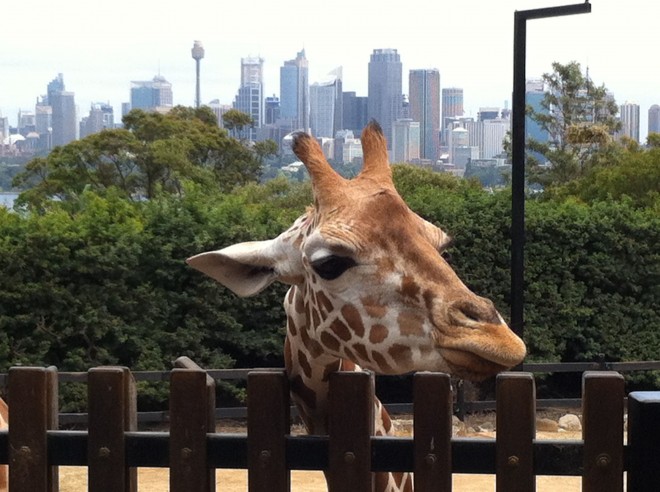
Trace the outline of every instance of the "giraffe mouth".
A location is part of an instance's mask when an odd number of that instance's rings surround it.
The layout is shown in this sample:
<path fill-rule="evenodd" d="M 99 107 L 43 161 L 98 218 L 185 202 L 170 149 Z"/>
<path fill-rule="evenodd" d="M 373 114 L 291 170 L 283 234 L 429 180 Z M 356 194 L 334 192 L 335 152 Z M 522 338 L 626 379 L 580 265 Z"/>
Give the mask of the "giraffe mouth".
<path fill-rule="evenodd" d="M 449 368 L 450 373 L 454 376 L 473 381 L 481 381 L 498 373 L 507 370 L 509 367 L 489 360 L 471 352 L 459 349 L 449 348 L 443 348 L 439 350 Z"/>

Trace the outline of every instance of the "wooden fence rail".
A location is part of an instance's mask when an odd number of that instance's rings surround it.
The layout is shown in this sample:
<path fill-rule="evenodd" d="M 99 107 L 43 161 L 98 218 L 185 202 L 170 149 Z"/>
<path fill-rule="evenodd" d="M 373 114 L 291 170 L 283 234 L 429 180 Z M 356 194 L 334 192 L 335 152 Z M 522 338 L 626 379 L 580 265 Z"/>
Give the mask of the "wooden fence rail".
<path fill-rule="evenodd" d="M 559 373 L 583 373 L 587 371 L 615 371 L 623 373 L 660 370 L 660 361 L 609 362 L 603 359 L 591 362 L 557 363 L 526 363 L 522 365 L 522 371 L 536 374 Z M 466 399 L 462 380 L 457 382 L 453 412 L 463 420 L 468 413 L 496 410 L 497 403 L 492 400 L 473 401 Z M 208 376 L 217 381 L 245 381 L 252 371 L 281 371 L 281 368 L 262 368 L 260 369 L 205 369 Z M 553 399 L 537 399 L 537 408 L 579 408 L 582 404 L 581 398 L 557 398 Z M 170 382 L 170 371 L 132 371 L 133 376 L 137 382 Z M 243 419 L 247 417 L 247 407 L 222 407 L 215 410 L 215 419 Z M 137 413 L 138 423 L 161 423 L 169 421 L 169 411 L 149 411 Z M 59 418 L 60 425 L 87 425 L 88 413 L 60 413 Z M 57 372 L 57 377 L 60 383 L 72 383 L 87 384 L 88 372 L 64 372 Z M 412 403 L 385 403 L 386 407 L 391 414 L 412 413 Z M 0 373 L 0 393 L 7 387 L 8 373 Z M 291 415 L 297 416 L 296 408 L 290 407 Z M 381 378 L 387 378 L 392 376 L 377 376 Z M 179 359 L 175 364 L 181 363 Z"/>
<path fill-rule="evenodd" d="M 373 375 L 368 373 L 336 373 L 331 376 L 329 436 L 291 436 L 290 431 L 288 381 L 283 371 L 254 371 L 248 378 L 248 434 L 227 434 L 215 431 L 214 408 L 214 383 L 207 373 L 185 359 L 170 374 L 170 432 L 137 432 L 136 427 L 136 395 L 134 378 L 127 368 L 107 367 L 92 369 L 88 374 L 89 426 L 87 431 L 59 431 L 57 419 L 57 372 L 52 368 L 14 368 L 9 373 L 10 432 L 0 432 L 0 463 L 10 463 L 10 492 L 58 491 L 57 466 L 88 466 L 89 491 L 136 492 L 136 467 L 169 467 L 171 492 L 214 492 L 216 468 L 247 468 L 250 492 L 282 492 L 290 490 L 290 470 L 325 470 L 331 492 L 358 492 L 371 490 L 372 471 L 414 471 L 415 491 L 451 491 L 453 473 L 495 473 L 498 492 L 535 491 L 537 475 L 581 475 L 584 491 L 617 492 L 624 490 L 624 471 L 627 476 L 627 491 L 660 491 L 660 392 L 633 392 L 628 397 L 628 442 L 624 444 L 624 387 L 622 375 L 612 372 L 586 372 L 583 378 L 583 440 L 535 440 L 535 385 L 531 373 L 502 373 L 497 380 L 497 439 L 452 438 L 452 393 L 448 375 L 424 372 L 414 376 L 414 438 L 373 437 Z"/>

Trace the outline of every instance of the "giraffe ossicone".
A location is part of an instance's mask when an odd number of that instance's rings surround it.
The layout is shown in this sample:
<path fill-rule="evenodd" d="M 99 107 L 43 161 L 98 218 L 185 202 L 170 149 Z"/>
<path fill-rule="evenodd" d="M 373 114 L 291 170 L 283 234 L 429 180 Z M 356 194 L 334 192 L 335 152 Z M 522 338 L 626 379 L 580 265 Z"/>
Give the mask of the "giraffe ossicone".
<path fill-rule="evenodd" d="M 359 175 L 350 181 L 338 175 L 327 162 L 317 141 L 305 133 L 294 134 L 292 149 L 309 171 L 314 194 L 314 205 L 285 232 L 271 240 L 242 243 L 191 257 L 187 261 L 193 267 L 217 280 L 240 296 L 254 295 L 276 280 L 291 285 L 284 302 L 288 322 L 284 352 L 292 395 L 310 432 L 325 433 L 326 424 L 328 376 L 332 371 L 369 369 L 379 374 L 399 374 L 422 370 L 443 371 L 459 377 L 480 380 L 520 363 L 525 355 L 525 344 L 509 328 L 490 300 L 478 296 L 467 288 L 441 255 L 450 242 L 447 234 L 412 211 L 395 190 L 384 137 L 378 124 L 372 121 L 361 134 L 364 165 Z M 378 432 L 389 432 L 389 418 L 383 409 L 379 414 Z"/>

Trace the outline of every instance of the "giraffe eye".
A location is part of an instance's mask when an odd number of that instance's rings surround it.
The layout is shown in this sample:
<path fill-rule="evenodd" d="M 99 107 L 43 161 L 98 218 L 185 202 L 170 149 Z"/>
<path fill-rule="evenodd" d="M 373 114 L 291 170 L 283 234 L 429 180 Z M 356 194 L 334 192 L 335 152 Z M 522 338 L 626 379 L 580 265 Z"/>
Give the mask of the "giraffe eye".
<path fill-rule="evenodd" d="M 315 272 L 322 278 L 326 280 L 333 280 L 339 277 L 347 270 L 357 264 L 352 258 L 348 257 L 331 255 L 314 261 L 310 264 Z"/>

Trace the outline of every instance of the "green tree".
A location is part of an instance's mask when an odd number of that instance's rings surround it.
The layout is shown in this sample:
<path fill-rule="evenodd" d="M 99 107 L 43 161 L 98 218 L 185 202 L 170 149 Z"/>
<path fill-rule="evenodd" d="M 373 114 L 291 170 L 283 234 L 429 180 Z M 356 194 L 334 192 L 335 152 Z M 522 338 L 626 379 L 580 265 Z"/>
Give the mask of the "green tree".
<path fill-rule="evenodd" d="M 527 113 L 549 136 L 548 142 L 541 142 L 531 139 L 527 143 L 529 150 L 540 153 L 548 162 L 549 166 L 539 166 L 533 157 L 527 157 L 530 165 L 530 181 L 539 183 L 545 186 L 567 182 L 582 176 L 594 162 L 593 157 L 610 142 L 612 134 L 621 127 L 617 119 L 618 107 L 604 85 L 596 86 L 588 76 L 582 73 L 580 64 L 574 61 L 564 65 L 557 62 L 552 64 L 553 71 L 543 75 L 546 91 L 539 111 L 531 107 L 527 107 Z"/>
<path fill-rule="evenodd" d="M 645 150 L 635 142 L 631 142 L 628 146 L 616 146 L 607 152 L 607 163 L 593 168 L 584 176 L 554 189 L 550 195 L 564 200 L 571 197 L 590 203 L 608 200 L 627 201 L 634 206 L 640 208 L 655 208 L 660 212 L 660 147 L 652 145 Z M 648 140 L 653 142 L 653 133 Z"/>
<path fill-rule="evenodd" d="M 230 109 L 222 115 L 224 127 L 236 138 L 245 138 L 244 130 L 247 128 L 252 128 L 254 125 L 254 120 L 250 115 L 236 109 Z"/>
<path fill-rule="evenodd" d="M 226 190 L 258 179 L 261 172 L 261 163 L 254 152 L 219 128 L 214 114 L 209 108 L 203 107 L 198 109 L 175 107 L 167 114 L 133 110 L 123 118 L 125 128 L 104 131 L 55 149 L 46 157 L 34 159 L 14 181 L 15 186 L 28 189 L 19 197 L 19 204 L 39 205 L 52 198 L 68 201 L 79 197 L 86 188 L 105 194 L 110 188 L 117 188 L 129 199 L 152 199 L 160 194 L 181 194 L 184 182 L 189 181 Z"/>
<path fill-rule="evenodd" d="M 263 166 L 264 161 L 270 158 L 277 156 L 279 149 L 277 142 L 271 139 L 267 139 L 259 142 L 255 142 L 252 148 L 260 162 Z"/>

